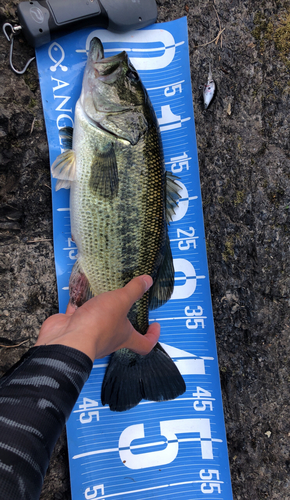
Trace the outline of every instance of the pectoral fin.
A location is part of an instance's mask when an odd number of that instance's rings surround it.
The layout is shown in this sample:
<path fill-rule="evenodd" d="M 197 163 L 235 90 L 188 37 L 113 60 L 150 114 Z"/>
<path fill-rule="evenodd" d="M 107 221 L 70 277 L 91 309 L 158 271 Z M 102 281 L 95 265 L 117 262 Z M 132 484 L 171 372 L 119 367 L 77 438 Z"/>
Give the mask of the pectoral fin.
<path fill-rule="evenodd" d="M 70 301 L 73 306 L 79 307 L 92 297 L 93 295 L 88 279 L 85 274 L 83 270 L 80 262 L 78 258 L 73 266 L 69 282 L 69 287 Z"/>
<path fill-rule="evenodd" d="M 118 191 L 118 174 L 117 163 L 113 144 L 112 143 L 108 150 L 101 152 L 96 152 L 95 159 L 91 167 L 90 188 L 101 197 L 109 198 L 115 196 Z"/>
<path fill-rule="evenodd" d="M 55 191 L 57 191 L 63 188 L 64 189 L 70 189 L 71 185 L 71 181 L 65 180 L 61 180 L 59 179 L 56 184 L 55 189 Z"/>
<path fill-rule="evenodd" d="M 172 294 L 174 286 L 174 269 L 170 243 L 168 234 L 166 238 L 165 251 L 163 261 L 158 271 L 157 277 L 153 285 L 150 290 L 149 295 L 149 309 L 155 309 L 166 303 L 170 298 Z"/>
<path fill-rule="evenodd" d="M 165 209 L 166 222 L 169 223 L 173 220 L 173 216 L 175 215 L 175 211 L 178 206 L 178 202 L 180 198 L 180 192 L 181 188 L 177 183 L 178 177 L 171 173 L 167 171 L 166 174 L 166 181 L 165 185 L 166 193 L 166 211 Z"/>
<path fill-rule="evenodd" d="M 66 181 L 71 181 L 75 180 L 76 170 L 75 154 L 73 150 L 67 150 L 58 156 L 51 166 L 51 172 L 53 177 L 59 179 Z"/>

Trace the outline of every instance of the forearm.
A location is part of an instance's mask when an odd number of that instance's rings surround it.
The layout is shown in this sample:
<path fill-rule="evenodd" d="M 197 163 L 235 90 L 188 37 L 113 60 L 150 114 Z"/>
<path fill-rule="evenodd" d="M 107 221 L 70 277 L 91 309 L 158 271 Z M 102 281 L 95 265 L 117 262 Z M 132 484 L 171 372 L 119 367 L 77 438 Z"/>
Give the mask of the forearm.
<path fill-rule="evenodd" d="M 15 365 L 5 375 L 0 381 L 0 488 L 2 497 L 6 500 L 35 500 L 39 498 L 44 477 L 55 444 L 69 416 L 81 390 L 90 373 L 92 366 L 92 362 L 86 355 L 79 351 L 62 345 L 44 345 L 30 349 L 26 355 Z"/>

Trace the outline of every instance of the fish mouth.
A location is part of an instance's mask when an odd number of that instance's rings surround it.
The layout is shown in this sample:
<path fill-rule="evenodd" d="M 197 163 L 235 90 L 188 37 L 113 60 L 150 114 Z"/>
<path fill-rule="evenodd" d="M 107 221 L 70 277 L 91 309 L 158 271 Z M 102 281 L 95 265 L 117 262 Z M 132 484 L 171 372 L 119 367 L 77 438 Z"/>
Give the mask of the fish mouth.
<path fill-rule="evenodd" d="M 89 63 L 94 69 L 96 73 L 95 76 L 104 82 L 111 83 L 112 78 L 109 77 L 113 76 L 117 72 L 119 68 L 121 63 L 127 61 L 128 57 L 125 51 L 123 51 L 115 55 L 105 58 L 103 46 L 100 40 L 96 36 L 90 41 L 89 53 L 88 60 L 89 58 Z"/>
<path fill-rule="evenodd" d="M 82 91 L 80 98 L 80 103 L 85 113 L 90 124 L 95 126 L 99 129 L 109 132 L 114 135 L 114 121 L 118 118 L 111 118 L 119 115 L 123 115 L 137 109 L 140 105 L 129 99 L 124 94 L 130 83 L 128 75 L 133 74 L 134 69 L 130 64 L 127 53 L 123 51 L 117 54 L 107 58 L 104 57 L 104 50 L 101 42 L 97 37 L 93 37 L 90 43 L 87 65 L 84 74 Z M 133 98 L 135 89 L 132 92 Z M 116 124 L 115 128 L 119 128 Z"/>

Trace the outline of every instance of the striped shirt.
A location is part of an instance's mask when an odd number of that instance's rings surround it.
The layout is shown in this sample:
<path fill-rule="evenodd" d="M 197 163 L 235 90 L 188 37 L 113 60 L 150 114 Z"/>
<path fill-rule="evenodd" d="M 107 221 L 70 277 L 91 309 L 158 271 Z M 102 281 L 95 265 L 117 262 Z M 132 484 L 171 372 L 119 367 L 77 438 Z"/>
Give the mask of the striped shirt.
<path fill-rule="evenodd" d="M 0 380 L 0 497 L 6 500 L 37 500 L 40 495 L 44 478 L 54 446 L 71 412 L 80 392 L 92 369 L 92 362 L 88 356 L 75 349 L 60 345 L 49 345 L 31 348 Z"/>

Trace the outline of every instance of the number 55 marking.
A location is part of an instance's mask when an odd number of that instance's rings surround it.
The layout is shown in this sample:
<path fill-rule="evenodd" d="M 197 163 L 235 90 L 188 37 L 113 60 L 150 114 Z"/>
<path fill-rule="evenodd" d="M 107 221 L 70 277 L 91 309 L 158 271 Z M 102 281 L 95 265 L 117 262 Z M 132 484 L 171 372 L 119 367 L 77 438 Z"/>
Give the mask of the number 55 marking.
<path fill-rule="evenodd" d="M 133 454 L 130 448 L 135 448 L 130 444 L 136 439 L 140 439 L 145 438 L 144 424 L 137 424 L 127 427 L 122 433 L 119 440 L 119 454 L 122 461 L 129 469 L 141 469 L 156 466 L 166 465 L 174 461 L 177 456 L 179 449 L 179 442 L 200 441 L 202 459 L 213 459 L 213 454 L 210 421 L 209 419 L 180 419 L 160 422 L 160 435 L 167 439 L 167 444 L 166 449 L 162 450 L 138 454 Z M 190 437 L 178 440 L 177 435 L 187 433 L 198 433 L 199 437 Z"/>

